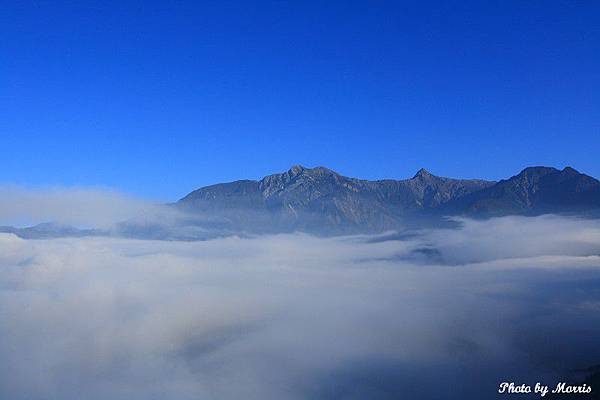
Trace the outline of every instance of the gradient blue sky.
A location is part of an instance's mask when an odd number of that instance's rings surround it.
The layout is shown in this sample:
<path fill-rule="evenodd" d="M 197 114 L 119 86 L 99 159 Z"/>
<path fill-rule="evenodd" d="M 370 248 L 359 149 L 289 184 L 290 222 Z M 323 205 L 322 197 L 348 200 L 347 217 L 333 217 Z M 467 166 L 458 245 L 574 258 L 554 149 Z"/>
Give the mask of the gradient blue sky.
<path fill-rule="evenodd" d="M 202 185 L 244 178 L 255 178 L 286 169 L 293 164 L 324 165 L 347 175 L 371 179 L 409 177 L 420 167 L 445 176 L 496 178 L 511 176 L 527 165 L 571 166 L 600 177 L 600 1 L 519 1 L 408 1 L 184 2 L 153 1 L 99 2 L 4 2 L 0 16 L 0 109 L 1 155 L 0 183 L 30 185 L 102 185 L 161 200 L 173 200 Z"/>

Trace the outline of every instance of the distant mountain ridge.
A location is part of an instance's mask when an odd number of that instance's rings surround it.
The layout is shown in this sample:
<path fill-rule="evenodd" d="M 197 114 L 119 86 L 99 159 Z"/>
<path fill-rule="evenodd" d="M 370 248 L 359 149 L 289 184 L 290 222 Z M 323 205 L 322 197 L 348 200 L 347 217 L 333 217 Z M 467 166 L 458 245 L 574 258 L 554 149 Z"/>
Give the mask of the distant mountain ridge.
<path fill-rule="evenodd" d="M 422 169 L 412 179 L 371 181 L 343 176 L 325 167 L 307 168 L 297 164 L 284 173 L 269 175 L 258 181 L 244 180 L 214 185 L 195 190 L 176 203 L 179 208 L 189 212 L 200 212 L 220 215 L 231 222 L 231 228 L 261 232 L 297 230 L 330 234 L 346 232 L 374 232 L 397 228 L 400 221 L 420 210 L 434 208 L 454 198 L 491 186 L 493 182 L 478 180 L 460 180 L 437 177 Z"/>
<path fill-rule="evenodd" d="M 531 167 L 508 179 L 497 182 L 473 179 L 455 179 L 436 176 L 421 168 L 411 179 L 369 181 L 344 176 L 324 167 L 307 168 L 296 164 L 286 172 L 267 176 L 260 180 L 244 180 L 207 186 L 194 191 L 177 202 L 176 207 L 187 212 L 218 215 L 228 221 L 231 229 L 254 232 L 280 232 L 296 230 L 329 234 L 360 232 L 379 232 L 401 227 L 409 221 L 446 215 L 487 216 L 582 211 L 600 208 L 600 182 L 569 167 L 560 170 L 548 167 Z"/>

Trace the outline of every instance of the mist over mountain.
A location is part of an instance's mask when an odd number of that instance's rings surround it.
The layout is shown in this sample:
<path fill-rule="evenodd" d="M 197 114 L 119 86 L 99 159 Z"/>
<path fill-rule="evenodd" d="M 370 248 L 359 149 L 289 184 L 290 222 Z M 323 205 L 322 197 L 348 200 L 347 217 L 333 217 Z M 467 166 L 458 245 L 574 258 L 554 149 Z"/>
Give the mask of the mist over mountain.
<path fill-rule="evenodd" d="M 23 238 L 38 238 L 96 236 L 109 236 L 164 240 L 200 240 L 235 235 L 240 236 L 260 234 L 302 232 L 325 236 L 378 233 L 428 227 L 452 227 L 457 225 L 455 217 L 482 218 L 515 215 L 566 214 L 598 217 L 600 208 L 600 181 L 568 167 L 561 170 L 549 167 L 529 167 L 512 177 L 496 182 L 477 179 L 456 179 L 437 176 L 421 168 L 412 178 L 400 180 L 387 179 L 372 181 L 343 176 L 325 167 L 308 168 L 297 165 L 284 172 L 267 176 L 259 180 L 242 180 L 203 187 L 190 193 L 175 203 L 159 205 L 140 200 L 120 199 L 114 193 L 89 202 L 90 196 L 73 197 L 72 190 L 64 193 L 68 207 L 57 207 L 61 197 L 53 192 L 50 205 L 41 194 L 18 196 L 12 192 L 4 199 L 6 214 L 33 215 L 29 210 L 46 210 L 57 219 L 41 219 L 38 225 L 27 227 L 0 226 L 0 232 L 12 233 Z M 100 202 L 106 214 L 96 221 L 85 218 L 74 218 L 73 209 L 82 215 L 97 215 L 83 211 Z M 76 225 L 77 220 L 97 223 Z M 10 204 L 17 204 L 17 210 Z"/>

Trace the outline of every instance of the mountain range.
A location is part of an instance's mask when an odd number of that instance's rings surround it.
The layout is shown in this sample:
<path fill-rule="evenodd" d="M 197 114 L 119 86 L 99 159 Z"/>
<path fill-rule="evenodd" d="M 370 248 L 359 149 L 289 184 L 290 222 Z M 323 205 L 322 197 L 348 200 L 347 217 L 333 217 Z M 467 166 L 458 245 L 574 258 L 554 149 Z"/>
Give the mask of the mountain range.
<path fill-rule="evenodd" d="M 343 176 L 325 167 L 307 168 L 297 164 L 285 172 L 267 176 L 259 180 L 242 180 L 203 187 L 190 193 L 173 205 L 186 213 L 218 216 L 227 222 L 229 228 L 235 231 L 270 232 L 303 231 L 322 234 L 369 233 L 397 229 L 418 221 L 435 221 L 444 216 L 453 215 L 484 217 L 511 215 L 533 215 L 547 213 L 587 213 L 600 208 L 600 181 L 568 167 L 561 170 L 549 167 L 530 167 L 505 180 L 493 181 L 474 179 L 456 179 L 436 176 L 424 169 L 419 170 L 411 179 L 370 181 Z"/>
<path fill-rule="evenodd" d="M 419 170 L 412 178 L 400 180 L 385 179 L 373 181 L 347 177 L 325 167 L 307 168 L 297 164 L 285 172 L 267 176 L 259 180 L 242 180 L 203 187 L 166 206 L 167 215 L 138 217 L 119 223 L 108 229 L 81 229 L 53 223 L 46 223 L 26 228 L 0 227 L 0 232 L 12 233 L 25 238 L 47 238 L 67 236 L 93 236 L 104 235 L 156 239 L 199 240 L 218 236 L 289 232 L 298 231 L 321 235 L 334 235 L 360 233 L 374 233 L 428 226 L 450 226 L 454 224 L 447 216 L 462 216 L 476 218 L 512 215 L 536 215 L 548 213 L 572 214 L 596 217 L 600 216 L 600 181 L 568 167 L 561 170 L 549 167 L 529 167 L 512 177 L 498 181 L 475 179 L 456 179 L 436 176 L 424 169 Z"/>

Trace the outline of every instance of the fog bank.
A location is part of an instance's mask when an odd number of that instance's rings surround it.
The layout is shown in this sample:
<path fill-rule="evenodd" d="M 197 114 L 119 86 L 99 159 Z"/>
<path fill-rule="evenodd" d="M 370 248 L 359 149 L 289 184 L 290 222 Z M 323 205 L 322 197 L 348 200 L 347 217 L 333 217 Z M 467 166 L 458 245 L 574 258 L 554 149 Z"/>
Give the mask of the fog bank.
<path fill-rule="evenodd" d="M 199 242 L 173 242 L 90 237 L 47 240 L 24 240 L 8 234 L 0 234 L 0 398 L 16 399 L 366 399 L 470 399 L 493 398 L 499 381 L 552 382 L 565 376 L 568 369 L 594 365 L 600 361 L 600 222 L 546 216 L 537 218 L 511 217 L 480 221 L 463 220 L 460 230 L 424 230 L 408 235 L 320 238 L 299 234 L 242 238 L 232 237 Z"/>

